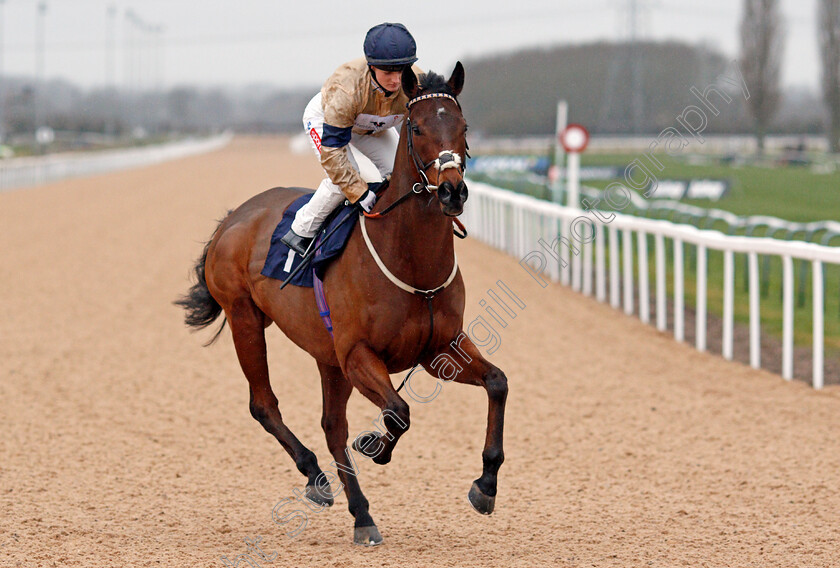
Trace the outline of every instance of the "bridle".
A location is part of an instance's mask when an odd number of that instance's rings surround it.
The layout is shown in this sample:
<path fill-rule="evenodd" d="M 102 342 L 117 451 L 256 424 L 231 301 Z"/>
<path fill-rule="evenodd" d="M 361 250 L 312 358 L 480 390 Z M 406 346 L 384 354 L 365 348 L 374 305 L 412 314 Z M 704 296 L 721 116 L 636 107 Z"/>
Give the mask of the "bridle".
<path fill-rule="evenodd" d="M 417 102 L 433 98 L 446 98 L 454 101 L 461 111 L 461 106 L 455 97 L 446 93 L 429 93 L 412 98 L 406 104 L 407 111 L 406 120 L 406 131 L 407 151 L 422 182 L 413 183 L 412 192 L 407 192 L 383 210 L 375 213 L 362 212 L 363 216 L 369 218 L 379 218 L 383 217 L 397 206 L 414 194 L 420 194 L 424 190 L 430 193 L 436 192 L 440 186 L 431 184 L 426 173 L 429 168 L 434 165 L 437 171 L 437 181 L 439 182 L 441 172 L 447 169 L 457 168 L 463 177 L 466 170 L 466 161 L 457 153 L 451 150 L 442 150 L 436 159 L 424 163 L 415 150 L 413 136 L 413 127 L 411 119 L 411 106 Z M 454 222 L 463 233 L 455 233 L 460 238 L 464 239 L 467 235 L 465 227 L 457 218 L 452 218 Z M 468 142 L 465 137 L 465 157 L 470 158 Z"/>
<path fill-rule="evenodd" d="M 424 163 L 415 150 L 413 136 L 413 125 L 411 119 L 411 106 L 420 101 L 435 98 L 446 98 L 454 101 L 460 110 L 461 106 L 455 97 L 446 93 L 430 93 L 418 96 L 408 101 L 406 105 L 407 111 L 406 121 L 407 143 L 408 152 L 422 181 L 413 185 L 412 189 L 414 193 L 421 193 L 424 189 L 430 193 L 438 190 L 439 185 L 431 185 L 426 172 L 433 164 L 437 171 L 437 180 L 439 184 L 440 174 L 447 169 L 457 169 L 464 176 L 466 164 L 459 154 L 451 150 L 442 150 L 436 159 Z M 465 138 L 466 157 L 469 158 L 468 145 Z"/>

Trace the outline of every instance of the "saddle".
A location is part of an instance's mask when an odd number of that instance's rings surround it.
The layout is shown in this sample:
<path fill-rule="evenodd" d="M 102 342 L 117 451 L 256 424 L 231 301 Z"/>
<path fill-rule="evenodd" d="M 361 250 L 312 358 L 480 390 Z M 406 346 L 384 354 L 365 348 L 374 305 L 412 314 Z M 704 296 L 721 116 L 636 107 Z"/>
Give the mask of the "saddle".
<path fill-rule="evenodd" d="M 305 287 L 314 287 L 313 275 L 322 280 L 328 266 L 341 255 L 358 220 L 358 209 L 346 200 L 327 217 L 317 235 L 313 247 L 318 247 L 309 267 L 298 271 L 287 284 Z M 311 199 L 314 193 L 309 193 L 298 198 L 287 208 L 272 235 L 269 251 L 261 274 L 267 277 L 274 278 L 285 282 L 305 259 L 290 249 L 280 241 L 290 228 L 297 211 Z M 387 188 L 387 182 L 369 183 L 369 189 L 379 194 Z M 326 240 L 321 242 L 328 235 Z"/>

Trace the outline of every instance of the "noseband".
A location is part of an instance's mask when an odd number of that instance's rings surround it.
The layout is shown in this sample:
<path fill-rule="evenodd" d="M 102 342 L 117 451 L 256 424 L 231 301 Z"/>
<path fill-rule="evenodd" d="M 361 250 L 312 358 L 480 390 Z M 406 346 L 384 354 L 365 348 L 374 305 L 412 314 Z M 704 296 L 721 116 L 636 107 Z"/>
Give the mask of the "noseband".
<path fill-rule="evenodd" d="M 407 134 L 407 150 L 422 181 L 415 183 L 411 189 L 416 193 L 421 193 L 424 189 L 430 193 L 436 191 L 440 186 L 430 184 L 426 172 L 433 164 L 438 172 L 438 181 L 441 173 L 447 169 L 457 169 L 462 175 L 465 171 L 465 164 L 460 155 L 452 150 L 444 150 L 440 152 L 437 158 L 426 163 L 418 156 L 414 148 L 412 123 L 411 118 L 411 107 L 414 103 L 431 98 L 446 98 L 456 102 L 460 111 L 461 105 L 454 96 L 444 93 L 430 93 L 413 98 L 406 104 L 407 112 L 406 124 Z M 465 147 L 468 151 L 468 146 L 465 139 Z"/>

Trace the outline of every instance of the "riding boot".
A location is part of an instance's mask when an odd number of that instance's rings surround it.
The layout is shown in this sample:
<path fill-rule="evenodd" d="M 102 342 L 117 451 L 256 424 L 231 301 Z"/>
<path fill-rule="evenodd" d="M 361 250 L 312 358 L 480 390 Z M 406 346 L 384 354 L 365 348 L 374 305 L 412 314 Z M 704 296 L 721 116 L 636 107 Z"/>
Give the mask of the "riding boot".
<path fill-rule="evenodd" d="M 291 228 L 281 239 L 281 242 L 288 246 L 292 250 L 299 254 L 301 256 L 303 256 L 309 247 L 313 239 L 312 237 L 303 237 L 295 233 Z"/>

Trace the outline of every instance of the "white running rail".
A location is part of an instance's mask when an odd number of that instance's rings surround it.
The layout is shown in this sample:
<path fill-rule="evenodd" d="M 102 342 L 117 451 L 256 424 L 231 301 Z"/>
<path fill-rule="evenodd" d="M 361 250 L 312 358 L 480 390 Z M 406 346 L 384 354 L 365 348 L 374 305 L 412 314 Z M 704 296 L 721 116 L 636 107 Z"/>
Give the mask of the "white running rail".
<path fill-rule="evenodd" d="M 731 231 L 746 229 L 746 234 L 750 235 L 758 229 L 764 228 L 766 236 L 788 238 L 793 235 L 797 235 L 805 240 L 810 240 L 815 233 L 822 231 L 821 244 L 830 244 L 829 241 L 840 235 L 840 222 L 828 220 L 804 223 L 794 222 L 775 217 L 762 215 L 742 216 L 715 208 L 705 208 L 691 205 L 672 199 L 648 199 L 635 192 L 630 192 L 630 206 L 638 211 L 636 215 L 646 215 L 648 211 L 655 213 L 670 212 L 672 215 L 691 218 L 704 228 L 718 221 L 725 223 Z M 532 173 L 513 172 L 516 176 L 508 179 L 500 178 L 495 183 L 525 181 L 534 186 L 546 186 L 548 178 Z M 581 194 L 591 199 L 600 198 L 603 202 L 603 190 L 583 185 L 581 189 Z M 493 177 L 486 178 L 491 185 L 494 181 Z"/>
<path fill-rule="evenodd" d="M 197 139 L 188 139 L 176 142 L 138 148 L 122 149 L 83 153 L 65 153 L 35 157 L 14 158 L 0 161 L 0 191 L 43 184 L 61 179 L 90 175 L 152 164 L 207 152 L 224 147 L 232 139 L 232 134 L 226 133 L 209 138 Z"/>
<path fill-rule="evenodd" d="M 665 221 L 617 214 L 605 223 L 583 210 L 569 208 L 474 181 L 469 181 L 470 196 L 462 218 L 473 237 L 516 256 L 535 278 L 545 275 L 587 295 L 593 295 L 593 255 L 594 259 L 594 296 L 629 314 L 637 313 L 642 321 L 650 324 L 647 235 L 654 237 L 656 325 L 661 332 L 666 330 L 666 280 L 665 239 L 672 239 L 674 255 L 674 336 L 679 342 L 684 340 L 684 304 L 685 282 L 683 267 L 685 244 L 697 246 L 696 348 L 706 351 L 707 273 L 708 250 L 722 251 L 724 260 L 722 354 L 727 359 L 733 359 L 734 299 L 735 283 L 734 253 L 744 253 L 748 256 L 750 365 L 760 369 L 760 303 L 758 255 L 773 255 L 781 258 L 783 267 L 783 331 L 782 376 L 789 381 L 793 377 L 794 259 L 810 262 L 813 276 L 813 388 L 820 389 L 824 384 L 824 311 L 823 264 L 840 264 L 840 248 L 795 241 L 785 241 L 762 237 L 731 236 L 718 232 Z M 623 298 L 619 294 L 619 275 L 623 277 Z M 570 238 L 573 229 L 583 236 L 577 240 Z M 625 246 L 619 251 L 619 232 Z M 550 260 L 541 266 L 531 260 Z M 611 265 L 605 267 L 608 250 Z M 632 245 L 634 238 L 637 244 L 636 255 Z M 565 241 L 556 241 L 559 235 L 566 237 Z M 634 277 L 634 262 L 638 276 Z M 637 296 L 640 304 L 633 305 Z"/>

